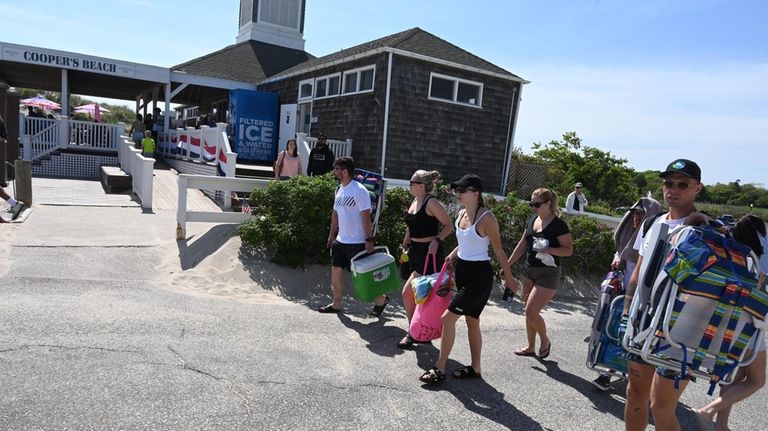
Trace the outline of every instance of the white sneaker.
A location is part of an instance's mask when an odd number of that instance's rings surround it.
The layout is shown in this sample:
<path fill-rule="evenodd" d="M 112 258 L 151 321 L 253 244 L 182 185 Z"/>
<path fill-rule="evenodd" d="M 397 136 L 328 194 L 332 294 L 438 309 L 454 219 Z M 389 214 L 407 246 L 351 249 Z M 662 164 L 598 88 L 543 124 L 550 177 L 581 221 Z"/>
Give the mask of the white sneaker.
<path fill-rule="evenodd" d="M 22 201 L 17 201 L 17 203 L 11 207 L 8 211 L 11 215 L 11 219 L 14 220 L 18 217 L 22 210 L 24 209 L 25 205 Z"/>

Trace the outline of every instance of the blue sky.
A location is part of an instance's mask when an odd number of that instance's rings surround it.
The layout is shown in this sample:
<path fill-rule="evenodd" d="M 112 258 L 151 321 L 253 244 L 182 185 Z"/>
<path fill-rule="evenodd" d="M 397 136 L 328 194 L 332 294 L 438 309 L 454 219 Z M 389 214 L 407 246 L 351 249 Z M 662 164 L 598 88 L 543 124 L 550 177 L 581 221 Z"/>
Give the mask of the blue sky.
<path fill-rule="evenodd" d="M 524 87 L 515 143 L 529 152 L 532 143 L 559 139 L 565 131 L 574 131 L 588 144 L 627 159 L 634 169 L 663 169 L 667 162 L 680 156 L 700 163 L 705 183 L 740 181 L 768 185 L 768 31 L 768 1 L 675 0 L 553 0 L 533 1 L 503 0 L 391 0 L 385 1 L 307 0 L 305 33 L 306 51 L 319 56 L 417 26 L 532 82 Z M 160 66 L 172 66 L 233 44 L 237 33 L 239 0 L 206 1 L 188 0 L 36 1 L 34 8 L 23 2 L 0 0 L 0 41 L 71 51 Z"/>

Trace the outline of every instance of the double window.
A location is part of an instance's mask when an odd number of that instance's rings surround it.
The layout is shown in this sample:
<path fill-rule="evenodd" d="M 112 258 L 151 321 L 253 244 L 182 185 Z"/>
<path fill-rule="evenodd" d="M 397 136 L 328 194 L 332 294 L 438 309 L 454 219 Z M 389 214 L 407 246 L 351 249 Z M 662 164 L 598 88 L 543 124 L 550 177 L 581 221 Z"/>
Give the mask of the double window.
<path fill-rule="evenodd" d="M 349 94 L 367 92 L 373 90 L 374 83 L 375 67 L 372 65 L 356 69 L 345 71 L 343 75 L 343 94 Z"/>
<path fill-rule="evenodd" d="M 315 99 L 338 96 L 340 91 L 341 73 L 337 73 L 335 74 L 326 76 L 315 79 Z"/>
<path fill-rule="evenodd" d="M 430 78 L 429 99 L 449 102 L 477 107 L 482 107 L 482 100 L 483 84 L 481 83 L 434 73 L 431 73 Z"/>

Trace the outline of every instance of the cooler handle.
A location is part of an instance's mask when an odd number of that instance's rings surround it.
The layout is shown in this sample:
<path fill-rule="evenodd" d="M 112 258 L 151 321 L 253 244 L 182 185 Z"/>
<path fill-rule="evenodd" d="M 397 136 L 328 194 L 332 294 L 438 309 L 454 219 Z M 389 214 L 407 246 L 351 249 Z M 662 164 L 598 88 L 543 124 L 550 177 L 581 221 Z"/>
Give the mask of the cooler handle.
<path fill-rule="evenodd" d="M 368 252 L 364 250 L 358 253 L 350 259 L 350 268 L 352 272 L 356 277 L 357 273 L 354 264 L 355 260 L 356 260 L 362 256 L 366 256 L 374 253 L 381 250 L 385 251 L 385 253 L 389 255 L 389 250 L 387 246 L 380 245 L 382 246 L 375 246 L 373 252 Z"/>

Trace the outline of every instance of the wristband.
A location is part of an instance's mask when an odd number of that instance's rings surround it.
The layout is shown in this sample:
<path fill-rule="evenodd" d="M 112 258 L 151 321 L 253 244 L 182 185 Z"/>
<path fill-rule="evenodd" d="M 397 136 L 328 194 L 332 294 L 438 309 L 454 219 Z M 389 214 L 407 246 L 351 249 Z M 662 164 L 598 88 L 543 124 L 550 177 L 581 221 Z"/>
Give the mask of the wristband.
<path fill-rule="evenodd" d="M 374 238 L 373 237 L 369 237 L 365 239 L 365 242 L 374 242 Z"/>
<path fill-rule="evenodd" d="M 438 243 L 438 244 L 442 243 L 442 239 L 438 236 L 436 236 L 436 237 L 432 239 Z"/>

